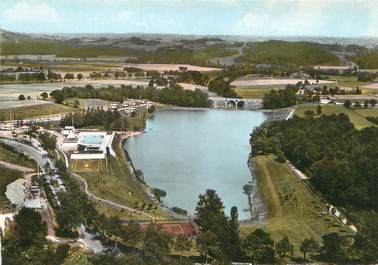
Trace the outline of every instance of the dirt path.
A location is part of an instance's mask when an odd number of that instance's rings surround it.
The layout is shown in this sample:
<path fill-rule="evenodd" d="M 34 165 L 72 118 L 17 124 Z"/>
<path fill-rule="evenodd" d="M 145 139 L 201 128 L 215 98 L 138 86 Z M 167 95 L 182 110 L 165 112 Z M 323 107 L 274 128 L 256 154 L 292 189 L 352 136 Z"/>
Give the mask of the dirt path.
<path fill-rule="evenodd" d="M 18 171 L 23 172 L 28 172 L 26 173 L 34 172 L 35 170 L 31 168 L 25 167 L 18 165 L 10 163 L 3 161 L 0 160 L 0 167 L 4 167 L 9 169 Z"/>
<path fill-rule="evenodd" d="M 268 209 L 268 217 L 270 218 L 278 216 L 282 216 L 282 208 L 280 204 L 280 200 L 279 198 L 269 170 L 266 165 L 266 163 L 261 163 L 259 160 L 258 164 L 260 168 L 263 172 L 263 176 L 265 176 L 265 180 L 267 189 L 269 193 L 271 200 L 271 204 L 270 202 L 271 209 Z"/>

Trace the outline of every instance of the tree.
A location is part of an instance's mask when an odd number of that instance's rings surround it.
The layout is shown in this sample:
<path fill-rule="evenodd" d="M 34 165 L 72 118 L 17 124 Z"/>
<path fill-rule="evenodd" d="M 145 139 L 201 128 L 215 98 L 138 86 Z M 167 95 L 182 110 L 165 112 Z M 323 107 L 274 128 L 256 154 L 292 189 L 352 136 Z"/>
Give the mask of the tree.
<path fill-rule="evenodd" d="M 238 212 L 238 210 L 236 206 L 231 207 L 229 224 L 230 228 L 230 236 L 229 249 L 230 257 L 232 261 L 236 261 L 241 258 L 241 253 L 240 244 L 241 242 L 239 234 Z"/>
<path fill-rule="evenodd" d="M 60 90 L 56 90 L 50 93 L 51 98 L 52 97 L 55 99 L 55 103 L 60 104 L 62 104 L 65 99 L 65 97 L 62 91 Z"/>
<path fill-rule="evenodd" d="M 304 255 L 304 259 L 306 259 L 307 252 L 308 253 L 312 253 L 310 254 L 316 253 L 319 249 L 320 248 L 319 244 L 315 239 L 311 238 L 312 239 L 306 239 L 301 243 L 300 250 L 303 254 Z"/>
<path fill-rule="evenodd" d="M 340 262 L 348 260 L 349 254 L 351 254 L 351 247 L 352 243 L 351 238 L 345 236 L 341 236 L 338 234 L 334 232 L 335 233 L 330 233 L 323 236 L 322 238 L 323 240 L 322 255 L 325 260 L 331 262 Z"/>
<path fill-rule="evenodd" d="M 72 73 L 66 73 L 64 77 L 64 79 L 74 79 L 74 74 Z"/>
<path fill-rule="evenodd" d="M 154 195 L 160 203 L 161 201 L 162 203 L 162 199 L 166 196 L 166 192 L 163 190 L 156 188 L 154 188 L 153 191 Z"/>
<path fill-rule="evenodd" d="M 279 254 L 280 259 L 282 259 L 289 253 L 293 251 L 293 246 L 290 242 L 288 237 L 286 236 L 284 237 L 276 243 L 276 249 L 278 256 Z"/>
<path fill-rule="evenodd" d="M 351 107 L 352 103 L 350 100 L 346 100 L 344 103 L 344 107 L 349 108 Z"/>
<path fill-rule="evenodd" d="M 156 257 L 160 260 L 161 257 L 166 256 L 170 253 L 169 252 L 171 242 L 171 238 L 167 235 L 161 232 L 154 224 L 150 224 L 145 234 L 144 243 L 144 250 L 147 254 L 148 255 Z"/>
<path fill-rule="evenodd" d="M 361 105 L 357 100 L 354 104 L 354 108 L 358 109 L 361 108 Z"/>
<path fill-rule="evenodd" d="M 199 227 L 202 234 L 207 232 L 211 236 L 213 241 L 212 244 L 220 248 L 220 251 L 210 254 L 214 259 L 218 261 L 230 261 L 232 254 L 232 249 L 230 245 L 231 240 L 230 225 L 224 212 L 224 208 L 223 203 L 220 198 L 217 194 L 215 190 L 208 189 L 205 193 L 199 196 L 199 201 L 196 208 L 195 221 Z"/>
<path fill-rule="evenodd" d="M 53 256 L 52 263 L 52 264 L 57 265 L 58 265 L 62 264 L 65 259 L 68 255 L 69 254 L 70 246 L 69 244 L 59 244 Z"/>
<path fill-rule="evenodd" d="M 369 106 L 369 101 L 367 100 L 366 99 L 364 103 L 364 107 L 366 110 Z"/>
<path fill-rule="evenodd" d="M 134 222 L 129 222 L 126 227 L 123 228 L 121 234 L 121 236 L 123 240 L 126 244 L 127 245 L 134 248 L 140 243 L 142 242 L 143 236 L 142 232 L 138 223 Z"/>
<path fill-rule="evenodd" d="M 217 259 L 215 258 L 218 257 L 220 252 L 221 252 L 220 245 L 215 234 L 209 231 L 200 234 L 197 238 L 197 247 L 202 256 L 205 256 L 205 262 L 207 265 L 208 259 L 209 258 Z"/>
<path fill-rule="evenodd" d="M 31 246 L 35 241 L 39 240 L 44 239 L 47 233 L 47 229 L 46 224 L 42 222 L 42 218 L 40 214 L 32 209 L 28 208 L 22 208 L 19 212 L 15 217 L 16 227 L 21 243 L 21 245 L 27 246 Z"/>
<path fill-rule="evenodd" d="M 18 100 L 26 100 L 25 96 L 22 94 L 18 96 Z"/>
<path fill-rule="evenodd" d="M 46 100 L 48 97 L 48 93 L 46 92 L 41 93 L 40 96 L 44 99 L 42 100 Z"/>
<path fill-rule="evenodd" d="M 77 73 L 77 79 L 80 80 L 84 77 L 83 76 L 80 72 L 78 75 Z"/>
<path fill-rule="evenodd" d="M 372 107 L 374 108 L 377 103 L 377 100 L 373 99 L 372 98 L 369 102 Z"/>
<path fill-rule="evenodd" d="M 319 104 L 317 107 L 317 114 L 321 114 L 322 112 L 322 108 Z"/>
<path fill-rule="evenodd" d="M 192 246 L 192 241 L 188 238 L 184 236 L 178 236 L 173 242 L 173 249 L 177 252 L 179 252 L 180 259 L 180 263 L 181 265 L 182 257 L 182 252 L 185 251 L 189 251 L 191 250 L 193 245 Z"/>
<path fill-rule="evenodd" d="M 245 255 L 249 258 L 251 262 L 272 263 L 274 262 L 274 241 L 271 239 L 270 234 L 261 229 L 257 229 L 251 233 L 243 240 L 242 245 L 242 249 Z"/>

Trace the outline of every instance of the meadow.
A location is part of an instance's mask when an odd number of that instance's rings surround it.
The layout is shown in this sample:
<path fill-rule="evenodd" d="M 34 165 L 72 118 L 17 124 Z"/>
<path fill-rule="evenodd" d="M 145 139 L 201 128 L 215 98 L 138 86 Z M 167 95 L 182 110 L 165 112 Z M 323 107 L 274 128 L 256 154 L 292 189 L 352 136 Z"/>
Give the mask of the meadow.
<path fill-rule="evenodd" d="M 361 129 L 366 127 L 375 126 L 375 124 L 365 119 L 363 114 L 362 116 L 362 114 L 365 110 L 360 109 L 356 110 L 352 109 L 348 109 L 341 105 L 321 105 L 322 110 L 322 114 L 316 114 L 317 105 L 313 104 L 308 104 L 304 105 L 299 105 L 296 109 L 294 114 L 300 117 L 304 117 L 306 111 L 314 111 L 315 114 L 314 117 L 319 117 L 322 115 L 330 115 L 335 114 L 337 115 L 342 113 L 347 115 L 351 121 L 357 129 Z M 376 110 L 366 110 L 367 113 L 367 111 L 376 112 Z"/>
<path fill-rule="evenodd" d="M 288 236 L 291 242 L 295 247 L 294 255 L 300 255 L 298 248 L 301 242 L 306 238 L 312 238 L 321 241 L 321 236 L 329 232 L 349 233 L 341 223 L 328 215 L 325 204 L 321 202 L 319 198 L 307 188 L 297 176 L 293 174 L 286 164 L 280 163 L 276 161 L 274 155 L 264 156 L 259 155 L 251 159 L 255 168 L 258 179 L 258 186 L 264 203 L 267 208 L 268 212 L 267 218 L 263 224 L 255 225 L 247 225 L 241 226 L 241 232 L 243 237 L 255 229 L 259 227 L 266 229 L 272 236 L 274 240 L 279 240 L 284 236 Z"/>

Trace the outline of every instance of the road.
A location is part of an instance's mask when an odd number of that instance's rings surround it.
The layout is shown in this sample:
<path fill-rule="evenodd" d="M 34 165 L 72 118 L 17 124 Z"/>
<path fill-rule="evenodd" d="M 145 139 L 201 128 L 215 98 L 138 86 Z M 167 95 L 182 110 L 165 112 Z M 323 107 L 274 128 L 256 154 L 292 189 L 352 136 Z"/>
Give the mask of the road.
<path fill-rule="evenodd" d="M 28 154 L 36 161 L 41 168 L 44 173 L 44 167 L 47 162 L 53 170 L 55 168 L 50 159 L 44 156 L 46 152 L 43 150 L 38 150 L 28 145 L 11 140 L 7 139 L 0 139 L 3 142 L 8 145 L 13 147 L 16 151 Z M 94 236 L 86 232 L 81 231 L 83 236 L 83 237 L 74 241 L 83 245 L 87 248 L 91 250 L 97 254 L 105 249 L 102 245 L 100 241 L 94 239 Z M 47 207 L 43 212 L 46 218 L 48 224 L 48 228 L 49 233 L 48 238 L 51 240 L 55 239 L 60 242 L 69 241 L 69 240 L 60 239 L 55 236 L 53 229 L 55 225 L 54 214 L 51 207 L 48 204 Z"/>
<path fill-rule="evenodd" d="M 28 145 L 22 143 L 7 139 L 0 139 L 0 141 L 12 147 L 17 151 L 23 153 L 25 153 L 33 158 L 41 168 L 42 172 L 44 172 L 44 168 L 47 162 L 49 164 L 52 169 L 53 165 L 50 159 L 45 156 L 46 152 L 43 150 L 38 150 Z"/>

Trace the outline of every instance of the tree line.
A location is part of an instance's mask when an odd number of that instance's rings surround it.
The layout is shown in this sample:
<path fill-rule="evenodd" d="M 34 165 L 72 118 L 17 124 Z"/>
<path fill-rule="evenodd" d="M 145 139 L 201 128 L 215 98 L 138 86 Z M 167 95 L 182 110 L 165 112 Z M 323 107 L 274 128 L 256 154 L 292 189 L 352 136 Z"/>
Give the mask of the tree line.
<path fill-rule="evenodd" d="M 208 107 L 207 96 L 202 91 L 198 90 L 193 91 L 185 90 L 178 85 L 173 84 L 172 86 L 159 89 L 149 86 L 145 88 L 140 86 L 136 87 L 122 85 L 116 88 L 112 86 L 104 87 L 96 89 L 92 85 L 87 85 L 84 87 L 65 87 L 61 90 L 56 90 L 51 92 L 50 95 L 58 103 L 62 103 L 67 98 L 75 97 L 82 98 L 94 98 L 120 102 L 127 98 L 140 99 L 147 99 L 155 102 L 159 102 L 165 104 L 175 105 L 185 107 Z"/>
<path fill-rule="evenodd" d="M 296 104 L 297 102 L 297 93 L 299 88 L 296 86 L 291 85 L 287 85 L 286 89 L 282 89 L 276 90 L 274 89 L 264 95 L 263 102 L 264 108 L 269 109 L 285 108 Z"/>

